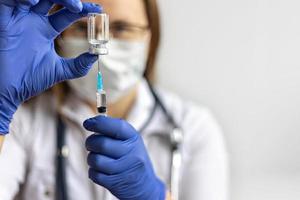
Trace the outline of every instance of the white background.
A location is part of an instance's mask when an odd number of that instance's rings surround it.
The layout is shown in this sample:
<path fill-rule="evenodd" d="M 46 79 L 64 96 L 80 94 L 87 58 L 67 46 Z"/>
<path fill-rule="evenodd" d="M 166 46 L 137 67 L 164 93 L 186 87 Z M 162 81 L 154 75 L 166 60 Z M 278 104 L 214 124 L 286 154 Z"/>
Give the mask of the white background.
<path fill-rule="evenodd" d="M 159 83 L 165 88 L 183 95 L 185 99 L 209 106 L 216 116 L 224 130 L 231 159 L 231 190 L 232 200 L 300 200 L 300 194 L 300 0 L 194 0 L 160 0 L 162 16 L 163 38 L 158 65 Z"/>

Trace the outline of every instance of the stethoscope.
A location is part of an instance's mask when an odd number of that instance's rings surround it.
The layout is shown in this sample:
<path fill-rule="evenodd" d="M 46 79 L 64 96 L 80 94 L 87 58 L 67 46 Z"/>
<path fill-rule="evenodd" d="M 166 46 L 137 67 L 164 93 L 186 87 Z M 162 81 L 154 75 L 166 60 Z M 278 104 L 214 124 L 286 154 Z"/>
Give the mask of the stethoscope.
<path fill-rule="evenodd" d="M 172 200 L 178 200 L 179 198 L 180 180 L 182 161 L 181 145 L 183 141 L 183 133 L 181 128 L 177 124 L 174 119 L 167 110 L 156 91 L 149 82 L 147 82 L 150 90 L 154 98 L 155 102 L 154 106 L 147 120 L 144 125 L 140 130 L 142 133 L 150 123 L 153 118 L 157 108 L 160 108 L 167 119 L 169 124 L 172 126 L 172 131 L 170 131 L 171 154 L 170 177 L 170 189 L 172 196 Z M 67 148 L 65 142 L 65 131 L 66 127 L 59 115 L 57 118 L 57 143 L 56 147 L 57 151 L 56 162 L 56 200 L 68 200 L 68 194 L 67 187 L 66 174 L 65 163 L 68 156 Z"/>

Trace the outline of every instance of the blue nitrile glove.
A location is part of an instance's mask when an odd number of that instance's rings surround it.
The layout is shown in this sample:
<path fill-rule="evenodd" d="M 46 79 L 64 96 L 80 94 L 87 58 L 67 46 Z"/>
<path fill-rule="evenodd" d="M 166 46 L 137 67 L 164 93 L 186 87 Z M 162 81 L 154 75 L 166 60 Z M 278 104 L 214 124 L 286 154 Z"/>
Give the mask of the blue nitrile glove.
<path fill-rule="evenodd" d="M 87 138 L 86 145 L 87 150 L 90 151 L 87 160 L 90 167 L 89 172 L 89 176 L 91 180 L 107 189 L 118 198 L 122 200 L 164 200 L 166 190 L 165 186 L 159 178 L 155 174 L 150 160 L 141 137 L 137 131 L 129 124 L 123 120 L 100 116 L 89 119 L 84 122 L 84 126 L 87 130 L 100 134 L 95 134 Z"/>
<path fill-rule="evenodd" d="M 69 79 L 77 78 L 87 74 L 93 63 L 97 60 L 97 56 L 86 53 L 74 59 L 68 59 L 62 58 L 55 52 L 54 45 L 54 39 L 66 28 L 75 21 L 85 16 L 90 12 L 101 12 L 102 8 L 94 4 L 88 3 L 81 4 L 79 0 L 54 0 L 54 2 L 64 5 L 65 8 L 49 16 L 48 11 L 53 5 L 53 1 L 45 0 L 22 0 L 18 1 L 8 0 L 0 0 L 0 134 L 7 134 L 9 131 L 9 125 L 14 114 L 20 104 L 32 97 L 44 91 L 59 82 Z"/>

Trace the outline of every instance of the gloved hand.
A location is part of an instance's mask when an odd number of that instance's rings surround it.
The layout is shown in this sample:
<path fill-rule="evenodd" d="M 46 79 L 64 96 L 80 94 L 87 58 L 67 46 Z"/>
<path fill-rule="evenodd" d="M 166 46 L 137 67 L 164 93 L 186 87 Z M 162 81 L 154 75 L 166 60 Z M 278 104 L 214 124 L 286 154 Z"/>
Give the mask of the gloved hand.
<path fill-rule="evenodd" d="M 49 88 L 59 82 L 69 79 L 77 78 L 87 74 L 93 63 L 97 60 L 97 56 L 91 55 L 86 53 L 74 59 L 64 59 L 57 55 L 54 48 L 54 39 L 66 28 L 75 21 L 85 16 L 90 12 L 101 12 L 101 8 L 97 5 L 89 3 L 81 3 L 80 0 L 39 0 L 0 0 L 0 134 L 5 134 L 9 132 L 9 125 L 13 116 L 18 106 L 23 102 Z M 47 15 L 54 2 L 67 7 L 51 15 Z"/>
<path fill-rule="evenodd" d="M 87 138 L 86 143 L 87 150 L 90 151 L 87 160 L 90 167 L 89 172 L 89 176 L 92 181 L 106 188 L 119 199 L 124 200 L 164 200 L 166 191 L 165 186 L 159 178 L 155 174 L 151 162 L 149 158 L 142 139 L 138 132 L 129 124 L 123 120 L 100 116 L 89 119 L 84 122 L 84 126 L 87 130 L 100 134 L 94 134 Z"/>

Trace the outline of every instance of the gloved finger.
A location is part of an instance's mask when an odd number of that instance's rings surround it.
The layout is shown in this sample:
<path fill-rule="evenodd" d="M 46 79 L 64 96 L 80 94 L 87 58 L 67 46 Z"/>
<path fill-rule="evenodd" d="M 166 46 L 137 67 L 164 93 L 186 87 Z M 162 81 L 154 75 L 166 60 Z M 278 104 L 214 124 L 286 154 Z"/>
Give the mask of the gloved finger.
<path fill-rule="evenodd" d="M 116 119 L 108 117 L 100 116 L 96 116 L 98 117 L 91 118 L 85 121 L 83 125 L 89 131 L 98 133 L 117 139 L 122 140 L 126 140 L 135 136 L 137 136 L 137 134 L 134 128 L 128 123 L 124 120 L 120 119 Z"/>
<path fill-rule="evenodd" d="M 13 7 L 17 6 L 17 1 L 15 0 L 0 0 L 0 4 L 7 5 L 5 6 Z"/>
<path fill-rule="evenodd" d="M 86 139 L 86 144 L 85 142 L 86 148 L 87 150 L 92 152 L 97 153 L 116 159 L 120 158 L 129 152 L 132 148 L 128 141 L 124 141 L 116 140 L 112 138 L 97 134 L 93 134 Z"/>
<path fill-rule="evenodd" d="M 34 12 L 42 15 L 46 15 L 52 7 L 55 4 L 52 1 L 48 0 L 40 0 L 40 2 L 31 9 Z"/>
<path fill-rule="evenodd" d="M 103 10 L 102 9 L 99 5 L 91 3 L 83 3 L 83 8 L 81 12 L 79 13 L 73 13 L 66 9 L 59 10 L 59 11 L 49 16 L 49 21 L 50 23 L 57 32 L 59 33 L 66 29 L 66 28 L 74 22 L 83 17 L 87 16 L 87 14 L 91 12 L 99 13 Z"/>
<path fill-rule="evenodd" d="M 87 158 L 87 162 L 89 166 L 99 172 L 109 175 L 118 174 L 130 168 L 129 162 L 124 162 L 117 160 L 111 158 L 100 154 L 90 153 L 89 154 Z"/>
<path fill-rule="evenodd" d="M 82 4 L 81 0 L 51 0 L 56 4 L 58 4 L 63 6 L 69 10 L 70 11 L 74 13 L 78 13 L 82 11 L 83 7 L 83 2 Z"/>
<path fill-rule="evenodd" d="M 88 53 L 85 53 L 73 59 L 60 58 L 60 62 L 61 64 L 58 68 L 58 73 L 57 77 L 56 82 L 77 78 L 84 76 L 88 73 L 91 68 L 93 64 L 98 58 L 98 56 L 97 55 L 93 55 Z"/>
<path fill-rule="evenodd" d="M 29 11 L 31 7 L 33 7 L 35 5 L 40 1 L 38 0 L 17 0 L 17 7 L 21 8 L 21 10 L 25 11 Z"/>
<path fill-rule="evenodd" d="M 14 8 L 13 7 L 2 4 L 0 4 L 0 30 L 4 30 L 7 26 L 12 17 Z"/>
<path fill-rule="evenodd" d="M 114 178 L 115 178 L 114 175 L 109 175 L 102 173 L 99 172 L 92 168 L 90 168 L 88 174 L 89 174 L 89 178 L 95 183 L 106 188 L 111 188 L 114 184 L 115 183 Z"/>

